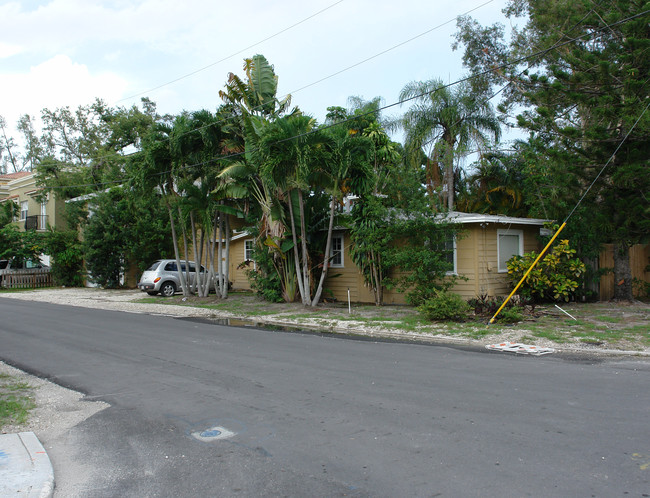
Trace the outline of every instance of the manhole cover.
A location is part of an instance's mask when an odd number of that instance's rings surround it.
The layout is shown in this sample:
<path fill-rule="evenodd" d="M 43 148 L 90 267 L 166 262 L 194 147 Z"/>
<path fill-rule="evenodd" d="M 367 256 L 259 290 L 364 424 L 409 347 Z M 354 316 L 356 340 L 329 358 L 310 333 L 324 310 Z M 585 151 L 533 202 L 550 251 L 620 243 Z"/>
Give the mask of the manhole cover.
<path fill-rule="evenodd" d="M 196 439 L 200 441 L 207 442 L 211 442 L 217 440 L 226 439 L 231 437 L 235 435 L 235 433 L 221 426 L 217 426 L 200 431 L 192 432 L 191 435 Z"/>

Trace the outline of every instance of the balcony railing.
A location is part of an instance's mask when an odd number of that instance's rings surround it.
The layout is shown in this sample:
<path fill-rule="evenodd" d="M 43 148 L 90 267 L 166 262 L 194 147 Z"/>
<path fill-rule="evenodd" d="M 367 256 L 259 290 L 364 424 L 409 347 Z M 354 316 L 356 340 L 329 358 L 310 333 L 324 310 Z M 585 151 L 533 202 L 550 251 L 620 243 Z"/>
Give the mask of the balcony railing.
<path fill-rule="evenodd" d="M 25 217 L 25 230 L 47 230 L 48 217 L 47 215 L 34 215 Z"/>

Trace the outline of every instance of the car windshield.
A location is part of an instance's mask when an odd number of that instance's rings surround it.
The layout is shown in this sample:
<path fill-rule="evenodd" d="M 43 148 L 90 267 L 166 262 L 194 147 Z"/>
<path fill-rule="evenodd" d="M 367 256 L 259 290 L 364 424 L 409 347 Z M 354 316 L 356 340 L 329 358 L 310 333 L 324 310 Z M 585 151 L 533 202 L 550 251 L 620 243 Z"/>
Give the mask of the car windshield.
<path fill-rule="evenodd" d="M 154 271 L 157 269 L 161 262 L 159 261 L 155 261 L 149 268 L 148 267 L 146 271 Z"/>

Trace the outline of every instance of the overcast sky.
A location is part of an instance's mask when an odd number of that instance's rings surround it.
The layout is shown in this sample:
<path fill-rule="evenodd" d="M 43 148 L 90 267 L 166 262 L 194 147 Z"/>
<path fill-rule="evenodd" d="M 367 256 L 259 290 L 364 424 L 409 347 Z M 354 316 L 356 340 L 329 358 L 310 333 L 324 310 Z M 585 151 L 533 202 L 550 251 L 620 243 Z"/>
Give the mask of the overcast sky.
<path fill-rule="evenodd" d="M 328 106 L 345 106 L 351 94 L 370 99 L 379 95 L 387 105 L 397 101 L 401 88 L 410 81 L 438 78 L 451 82 L 462 76 L 461 53 L 451 51 L 456 16 L 469 12 L 484 25 L 505 20 L 501 12 L 507 0 L 301 0 L 210 1 L 206 0 L 0 0 L 0 113 L 13 128 L 20 114 L 39 116 L 42 108 L 76 107 L 100 98 L 110 105 L 130 106 L 146 96 L 157 103 L 159 112 L 175 114 L 183 110 L 216 109 L 220 103 L 218 91 L 223 88 L 229 71 L 242 75 L 243 58 L 259 53 L 266 56 L 279 78 L 279 94 L 292 93 L 292 103 L 322 121 Z M 405 109 L 396 106 L 385 113 L 396 116 Z"/>

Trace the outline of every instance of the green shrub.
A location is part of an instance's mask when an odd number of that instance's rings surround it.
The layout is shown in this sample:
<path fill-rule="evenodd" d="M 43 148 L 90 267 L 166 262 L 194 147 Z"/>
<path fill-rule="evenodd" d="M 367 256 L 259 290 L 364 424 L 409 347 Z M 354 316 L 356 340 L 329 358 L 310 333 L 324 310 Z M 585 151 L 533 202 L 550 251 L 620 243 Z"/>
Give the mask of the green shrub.
<path fill-rule="evenodd" d="M 51 273 L 56 285 L 71 287 L 79 287 L 84 285 L 82 244 L 79 242 L 77 232 L 73 230 L 65 231 L 55 229 L 51 229 L 47 236 L 46 247 L 46 251 L 52 256 Z"/>
<path fill-rule="evenodd" d="M 271 302 L 284 302 L 282 290 L 282 282 L 278 273 L 273 265 L 272 256 L 267 250 L 261 250 L 256 246 L 253 251 L 253 257 L 255 262 L 251 261 L 247 261 L 241 264 L 239 268 L 246 268 L 245 272 L 249 281 L 250 286 L 253 291 L 265 300 Z"/>
<path fill-rule="evenodd" d="M 462 297 L 456 294 L 445 291 L 436 291 L 434 296 L 428 299 L 418 307 L 418 311 L 424 315 L 427 319 L 435 321 L 443 321 L 447 320 L 458 321 L 464 321 L 469 310 L 470 306 L 464 301 Z"/>
<path fill-rule="evenodd" d="M 584 264 L 575 257 L 576 250 L 569 248 L 569 240 L 561 240 L 532 270 L 520 288 L 520 292 L 524 297 L 537 301 L 569 301 L 574 295 L 579 286 L 579 282 L 586 269 Z M 515 256 L 507 262 L 508 275 L 513 287 L 518 283 L 537 257 L 537 253 L 533 251 L 522 256 Z"/>

